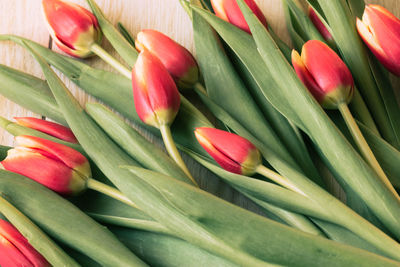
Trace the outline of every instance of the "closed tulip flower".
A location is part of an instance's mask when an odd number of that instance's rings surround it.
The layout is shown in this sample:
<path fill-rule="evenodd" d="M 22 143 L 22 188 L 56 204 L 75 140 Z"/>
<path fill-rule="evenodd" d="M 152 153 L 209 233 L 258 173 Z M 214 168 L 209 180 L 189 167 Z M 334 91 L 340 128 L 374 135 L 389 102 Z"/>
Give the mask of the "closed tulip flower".
<path fill-rule="evenodd" d="M 354 89 L 354 82 L 351 73 L 345 64 L 335 52 L 325 44 L 316 40 L 310 40 L 302 48 L 301 56 L 295 51 L 292 52 L 292 63 L 298 76 L 317 100 L 324 108 L 331 109 L 337 109 L 339 104 L 344 103 L 348 103 L 351 101 Z"/>
<path fill-rule="evenodd" d="M 31 117 L 15 117 L 16 123 L 20 125 L 45 133 L 49 135 L 65 141 L 67 142 L 74 143 L 78 143 L 78 142 L 72 131 L 69 128 L 54 122 L 49 121 Z"/>
<path fill-rule="evenodd" d="M 191 175 L 177 149 L 171 134 L 170 126 L 173 122 L 178 112 L 180 105 L 180 95 L 176 85 L 172 77 L 159 59 L 145 48 L 139 55 L 135 65 L 132 71 L 132 82 L 135 108 L 139 117 L 144 123 L 160 129 L 163 140 L 167 150 L 170 156 L 192 181 L 195 185 L 198 185 Z"/>
<path fill-rule="evenodd" d="M 88 160 L 79 152 L 67 146 L 63 145 L 41 138 L 29 136 L 17 136 L 15 139 L 18 146 L 8 151 L 8 155 L 1 163 L 4 169 L 23 175 L 32 179 L 60 194 L 67 195 L 80 193 L 86 189 L 86 181 L 91 175 L 90 166 Z"/>
<path fill-rule="evenodd" d="M 0 218 L 0 266 L 5 267 L 17 267 L 21 266 L 26 267 L 46 267 L 50 265 L 43 256 L 38 253 L 29 243 L 27 239 L 10 223 Z"/>
<path fill-rule="evenodd" d="M 185 48 L 167 36 L 160 32 L 153 30 L 143 30 L 138 33 L 135 43 L 136 47 L 139 51 L 147 50 L 159 59 L 174 79 L 180 88 L 191 88 L 198 82 L 199 76 L 199 71 L 197 63 L 191 53 Z"/>
<path fill-rule="evenodd" d="M 250 29 L 236 1 L 237 0 L 211 0 L 211 3 L 216 16 L 228 22 L 249 33 L 251 33 Z M 266 28 L 267 26 L 267 21 L 265 17 L 257 5 L 254 0 L 243 0 Z"/>
<path fill-rule="evenodd" d="M 289 189 L 299 193 L 304 194 L 297 186 L 274 171 L 262 165 L 262 160 L 260 152 L 250 141 L 236 134 L 213 128 L 199 127 L 194 132 L 197 139 L 200 144 L 219 165 L 224 169 L 232 173 L 248 176 L 250 176 L 257 173 Z"/>
<path fill-rule="evenodd" d="M 238 135 L 214 128 L 209 128 L 201 127 L 195 129 L 195 136 L 200 144 L 215 160 L 221 167 L 230 172 L 246 175 L 252 175 L 256 172 L 256 168 L 261 164 L 261 156 L 259 150 L 248 140 Z"/>
<path fill-rule="evenodd" d="M 361 20 L 357 18 L 357 29 L 364 42 L 378 59 L 389 71 L 398 76 L 400 76 L 400 20 L 387 10 L 381 6 L 377 5 L 367 5 Z"/>
<path fill-rule="evenodd" d="M 59 48 L 70 55 L 76 57 L 84 58 L 90 56 L 92 53 L 91 48 L 93 44 L 101 42 L 102 34 L 97 20 L 93 14 L 86 9 L 79 5 L 61 0 L 42 0 L 42 5 L 43 11 L 51 36 Z"/>
<path fill-rule="evenodd" d="M 137 113 L 141 120 L 145 123 L 153 126 L 159 128 L 163 125 L 170 125 L 173 121 L 180 107 L 180 96 L 178 90 L 174 81 L 159 59 L 148 51 L 146 50 L 141 52 L 133 69 L 132 78 L 134 101 Z"/>

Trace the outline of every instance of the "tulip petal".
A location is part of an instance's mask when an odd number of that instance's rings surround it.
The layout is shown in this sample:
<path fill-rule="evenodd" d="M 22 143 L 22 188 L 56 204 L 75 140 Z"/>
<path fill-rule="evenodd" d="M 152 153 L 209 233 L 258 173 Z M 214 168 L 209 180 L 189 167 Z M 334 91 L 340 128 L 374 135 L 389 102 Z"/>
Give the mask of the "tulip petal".
<path fill-rule="evenodd" d="M 303 47 L 301 57 L 304 64 L 320 88 L 327 94 L 339 88 L 349 87 L 353 87 L 354 83 L 352 76 L 349 69 L 341 59 L 328 45 L 316 40 L 310 40 Z"/>
<path fill-rule="evenodd" d="M 189 84 L 194 84 L 198 79 L 198 69 L 197 64 L 194 58 L 188 50 L 167 36 L 155 30 L 143 30 L 137 35 L 137 39 L 135 43 L 139 51 L 146 49 L 158 58 L 174 79 L 178 82 L 181 80 Z M 195 68 L 195 72 L 192 74 L 192 68 Z"/>
<path fill-rule="evenodd" d="M 374 5 L 367 6 L 363 15 L 362 21 L 357 20 L 357 28 L 360 35 L 369 48 L 384 66 L 396 75 L 400 75 L 400 21 L 392 14 L 381 6 Z"/>
<path fill-rule="evenodd" d="M 144 50 L 139 56 L 132 73 L 132 81 L 134 96 L 135 107 L 138 114 L 142 121 L 155 127 L 159 127 L 159 125 L 172 123 L 179 109 L 180 103 L 180 96 L 178 90 L 174 81 L 159 59 L 146 50 Z"/>
<path fill-rule="evenodd" d="M 11 242 L 10 243 L 7 239 L 0 235 L 0 266 L 5 267 L 35 267 Z"/>
<path fill-rule="evenodd" d="M 37 151 L 40 151 L 41 154 L 63 163 L 70 168 L 80 173 L 86 177 L 91 177 L 90 167 L 87 159 L 79 152 L 67 146 L 60 144 L 56 143 L 52 141 L 41 138 L 30 136 L 17 136 L 15 139 L 18 145 L 24 147 L 34 149 Z"/>
<path fill-rule="evenodd" d="M 0 219 L 0 238 L 4 238 L 16 248 L 22 255 L 26 260 L 36 267 L 41 267 L 50 266 L 43 256 L 39 253 L 30 245 L 28 241 L 13 225 L 8 222 L 4 220 Z M 7 266 L 6 264 L 2 265 L 0 260 L 0 266 Z M 3 256 L 0 254 L 0 258 Z M 25 266 L 24 264 L 19 266 Z M 14 259 L 16 258 L 18 257 L 14 257 Z"/>
<path fill-rule="evenodd" d="M 330 32 L 321 20 L 318 15 L 312 7 L 313 6 L 309 6 L 308 9 L 308 15 L 310 19 L 319 32 L 323 37 L 325 40 L 330 41 L 328 40 L 333 40 L 332 34 Z"/>
<path fill-rule="evenodd" d="M 292 53 L 292 64 L 295 70 L 297 75 L 303 83 L 313 95 L 320 104 L 323 100 L 325 95 L 324 91 L 320 88 L 310 73 L 307 69 L 302 60 L 301 57 L 297 51 L 293 50 Z"/>
<path fill-rule="evenodd" d="M 6 159 L 2 161 L 2 165 L 6 170 L 23 175 L 45 186 L 54 191 L 64 195 L 68 195 L 73 193 L 72 189 L 70 185 L 74 178 L 79 178 L 79 180 L 83 181 L 83 177 L 72 177 L 75 175 L 74 170 L 70 168 L 60 161 L 43 155 L 39 150 L 23 148 L 10 149 Z"/>
<path fill-rule="evenodd" d="M 52 122 L 36 118 L 30 117 L 14 117 L 14 118 L 18 124 L 29 128 L 37 130 L 52 136 L 68 142 L 74 143 L 78 143 L 78 142 L 72 131 L 69 128 L 64 126 L 57 123 Z"/>
<path fill-rule="evenodd" d="M 79 5 L 60 0 L 42 0 L 42 9 L 48 29 L 52 37 L 59 48 L 70 55 L 77 57 L 86 57 L 91 55 L 90 46 L 95 42 L 100 42 L 102 35 L 97 20 L 92 13 Z"/>
<path fill-rule="evenodd" d="M 236 1 L 237 0 L 212 0 L 211 2 L 216 15 L 222 19 L 229 22 L 234 25 L 250 34 L 251 32 L 249 27 Z M 245 2 L 261 22 L 267 28 L 267 21 L 265 17 L 257 5 L 253 0 L 244 0 Z"/>
<path fill-rule="evenodd" d="M 257 148 L 253 144 L 243 137 L 224 131 L 212 128 L 200 127 L 202 128 L 196 128 L 195 133 L 197 139 L 202 146 L 224 169 L 234 173 L 249 175 L 254 173 L 254 169 L 261 163 L 260 155 Z"/>

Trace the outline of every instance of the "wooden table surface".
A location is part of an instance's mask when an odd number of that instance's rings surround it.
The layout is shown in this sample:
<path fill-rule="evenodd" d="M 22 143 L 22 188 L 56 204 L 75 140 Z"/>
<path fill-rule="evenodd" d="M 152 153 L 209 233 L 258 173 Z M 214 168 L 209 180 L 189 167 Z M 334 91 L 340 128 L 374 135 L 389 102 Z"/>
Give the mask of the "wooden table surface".
<path fill-rule="evenodd" d="M 193 51 L 193 40 L 191 22 L 177 0 L 95 0 L 110 20 L 115 23 L 122 22 L 133 35 L 146 28 L 156 29 L 168 35 L 184 46 Z M 48 47 L 50 38 L 44 23 L 41 11 L 41 0 L 0 0 L 0 34 L 16 34 L 34 40 Z M 0 63 L 43 78 L 39 65 L 34 60 L 24 49 L 10 42 L 0 42 Z M 251 209 L 256 209 L 253 205 L 224 185 L 208 172 L 190 160 L 188 164 L 195 177 L 201 177 L 201 187 L 206 189 L 236 203 Z M 262 10 L 266 16 L 270 25 L 283 40 L 289 42 L 289 38 L 286 29 L 283 12 L 280 0 L 256 0 Z M 16 116 L 31 116 L 40 117 L 40 114 L 35 114 L 23 108 L 0 96 L 0 116 L 10 119 Z M 397 16 L 400 16 L 400 0 L 368 0 L 365 2 L 383 5 Z M 68 87 L 78 99 L 82 103 L 93 100 L 68 80 L 63 78 Z M 0 129 L 0 145 L 13 145 L 13 139 L 11 135 Z M 89 59 L 90 64 L 108 70 L 113 70 L 98 58 Z M 85 0 L 69 0 L 71 1 L 87 7 Z M 112 52 L 110 45 L 104 41 L 104 46 L 108 51 Z M 60 51 L 53 45 L 54 50 Z M 400 87 L 399 83 L 396 88 Z"/>

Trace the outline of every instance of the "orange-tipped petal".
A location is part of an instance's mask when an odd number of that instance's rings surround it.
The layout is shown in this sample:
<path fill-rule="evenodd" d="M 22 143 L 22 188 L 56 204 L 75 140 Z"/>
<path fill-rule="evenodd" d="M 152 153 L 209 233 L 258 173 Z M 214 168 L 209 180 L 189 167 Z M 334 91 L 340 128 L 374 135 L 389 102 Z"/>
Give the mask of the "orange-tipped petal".
<path fill-rule="evenodd" d="M 137 34 L 137 38 L 135 43 L 138 50 L 142 52 L 145 48 L 158 58 L 174 79 L 181 88 L 191 88 L 198 80 L 199 76 L 199 72 L 197 64 L 194 58 L 188 50 L 167 36 L 160 32 L 153 30 L 143 30 Z"/>
<path fill-rule="evenodd" d="M 36 118 L 30 117 L 14 117 L 14 118 L 18 124 L 47 134 L 65 141 L 68 142 L 74 143 L 78 143 L 78 142 L 72 131 L 69 128 L 59 124 L 52 122 Z"/>
<path fill-rule="evenodd" d="M 330 32 L 326 27 L 319 17 L 317 13 L 315 11 L 311 6 L 309 6 L 308 11 L 308 15 L 310 19 L 314 25 L 320 33 L 325 40 L 329 41 L 333 40 L 332 34 Z"/>
<path fill-rule="evenodd" d="M 138 115 L 143 122 L 158 128 L 162 125 L 166 124 L 168 125 L 172 123 L 175 118 L 180 106 L 180 96 L 178 90 L 174 81 L 160 60 L 155 56 L 145 49 L 140 53 L 132 72 L 132 81 L 135 107 Z"/>
<path fill-rule="evenodd" d="M 395 75 L 400 76 L 400 20 L 383 7 L 376 5 L 368 5 L 365 9 L 362 19 L 363 20 L 357 19 L 357 29 L 360 35 L 368 47 L 385 67 Z"/>
<path fill-rule="evenodd" d="M 314 40 L 310 40 L 302 47 L 301 61 L 317 86 L 309 86 L 310 82 L 305 84 L 311 92 L 321 104 L 324 108 L 335 109 L 339 103 L 345 102 L 347 103 L 351 101 L 354 89 L 354 82 L 350 71 L 338 55 L 327 45 L 320 41 Z"/>
<path fill-rule="evenodd" d="M 237 0 L 210 0 L 214 11 L 217 16 L 226 21 L 227 21 L 241 29 L 249 33 L 251 33 L 250 29 L 236 1 Z M 265 17 L 257 5 L 254 0 L 244 0 L 245 2 L 265 27 L 267 27 L 267 21 Z"/>
<path fill-rule="evenodd" d="M 235 134 L 212 128 L 201 127 L 195 129 L 195 136 L 200 144 L 216 161 L 221 167 L 228 171 L 239 174 L 248 175 L 254 174 L 256 169 L 261 163 L 261 156 L 258 149 L 250 142 L 246 139 Z"/>
<path fill-rule="evenodd" d="M 46 267 L 50 265 L 41 254 L 40 254 L 30 245 L 28 241 L 13 225 L 8 222 L 4 220 L 0 219 L 0 266 L 5 267 L 17 266 L 21 266 Z"/>
<path fill-rule="evenodd" d="M 91 12 L 79 5 L 61 0 L 42 0 L 42 8 L 49 31 L 54 41 L 61 50 L 75 57 L 86 57 L 92 55 L 90 48 L 93 43 L 100 43 L 102 38 L 102 34 L 96 18 Z"/>

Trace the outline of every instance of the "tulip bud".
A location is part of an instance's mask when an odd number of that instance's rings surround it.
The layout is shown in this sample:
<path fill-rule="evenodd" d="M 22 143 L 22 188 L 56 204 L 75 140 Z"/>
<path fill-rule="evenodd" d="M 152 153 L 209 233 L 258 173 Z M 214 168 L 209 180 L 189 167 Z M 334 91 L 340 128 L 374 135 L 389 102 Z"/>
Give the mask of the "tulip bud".
<path fill-rule="evenodd" d="M 354 82 L 351 73 L 345 64 L 337 54 L 327 45 L 316 40 L 309 41 L 303 46 L 301 56 L 295 51 L 292 52 L 292 63 L 298 76 L 316 99 L 321 105 L 323 107 L 327 109 L 336 109 L 340 103 L 350 103 L 354 89 Z"/>
<path fill-rule="evenodd" d="M 389 71 L 398 76 L 400 76 L 400 20 L 387 10 L 379 5 L 367 5 L 361 20 L 357 18 L 357 29 L 364 42 L 378 59 Z"/>
<path fill-rule="evenodd" d="M 175 118 L 180 106 L 180 96 L 178 90 L 174 81 L 160 60 L 146 49 L 140 53 L 132 72 L 132 81 L 135 107 L 139 118 L 145 123 L 158 128 L 162 125 L 170 125 Z"/>
<path fill-rule="evenodd" d="M 188 50 L 167 36 L 155 30 L 143 30 L 138 33 L 135 43 L 136 47 L 139 51 L 147 50 L 159 59 L 174 79 L 180 88 L 191 88 L 199 80 L 199 71 L 198 66 L 194 58 Z"/>
<path fill-rule="evenodd" d="M 46 267 L 50 265 L 43 256 L 38 253 L 29 243 L 27 239 L 10 223 L 0 218 L 0 266 L 5 267 L 23 266 L 26 267 Z"/>
<path fill-rule="evenodd" d="M 245 175 L 253 175 L 255 172 L 257 167 L 261 165 L 261 156 L 259 150 L 250 142 L 246 139 L 235 134 L 213 128 L 200 127 L 195 129 L 195 136 L 200 144 L 215 160 L 223 169 L 233 173 Z"/>
<path fill-rule="evenodd" d="M 72 56 L 82 58 L 92 55 L 91 48 L 92 44 L 97 43 L 101 43 L 102 35 L 97 19 L 91 12 L 79 5 L 60 0 L 42 0 L 42 7 L 45 18 L 50 34 L 57 45 L 61 50 Z"/>
<path fill-rule="evenodd" d="M 309 6 L 308 11 L 308 15 L 310 19 L 316 28 L 322 36 L 326 41 L 333 41 L 333 39 L 332 35 L 321 20 L 318 15 L 315 11 L 311 6 Z"/>
<path fill-rule="evenodd" d="M 251 33 L 250 29 L 236 1 L 237 0 L 211 0 L 211 3 L 216 16 L 228 22 L 249 33 Z M 267 26 L 267 22 L 265 17 L 257 5 L 253 0 L 243 0 L 266 28 Z"/>
<path fill-rule="evenodd" d="M 14 117 L 14 120 L 15 118 L 17 124 L 45 133 L 49 135 L 65 141 L 67 142 L 74 143 L 78 143 L 78 142 L 72 131 L 68 128 L 62 125 L 52 122 L 36 118 L 30 117 Z"/>
<path fill-rule="evenodd" d="M 86 181 L 91 175 L 90 166 L 88 160 L 79 152 L 67 146 L 44 139 L 30 136 L 17 136 L 15 139 L 18 145 L 14 148 L 8 151 L 8 155 L 1 163 L 4 169 L 26 176 L 47 187 L 54 191 L 64 195 L 78 194 L 86 189 Z"/>

